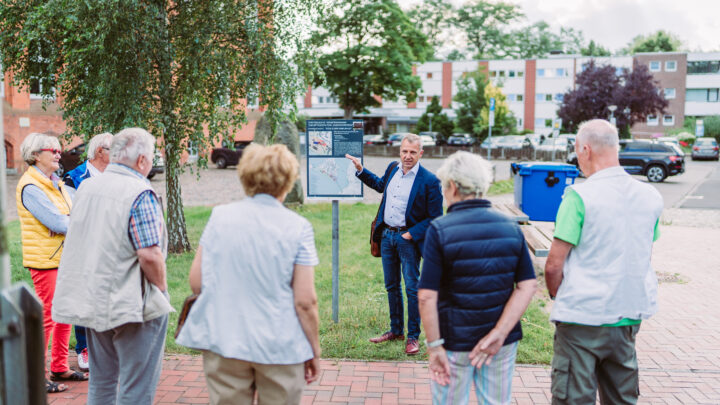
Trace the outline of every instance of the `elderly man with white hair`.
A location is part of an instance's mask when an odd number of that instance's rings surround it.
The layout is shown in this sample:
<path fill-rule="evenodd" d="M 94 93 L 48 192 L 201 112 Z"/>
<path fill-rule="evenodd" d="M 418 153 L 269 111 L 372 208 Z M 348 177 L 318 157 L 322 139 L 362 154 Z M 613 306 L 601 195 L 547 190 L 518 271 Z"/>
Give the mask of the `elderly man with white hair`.
<path fill-rule="evenodd" d="M 110 148 L 113 136 L 111 133 L 103 133 L 95 136 L 88 142 L 87 149 L 87 160 L 74 169 L 69 171 L 63 176 L 63 180 L 66 186 L 76 190 L 84 180 L 92 176 L 97 176 L 105 170 L 110 161 Z M 76 343 L 75 350 L 77 354 L 78 368 L 83 371 L 88 371 L 89 367 L 89 357 L 87 349 L 86 332 L 84 327 L 75 325 L 75 331 Z"/>
<path fill-rule="evenodd" d="M 518 343 L 522 336 L 520 320 L 537 288 L 537 281 L 524 237 L 517 224 L 505 215 L 491 208 L 491 202 L 481 198 L 489 187 L 492 178 L 491 165 L 480 156 L 462 151 L 449 156 L 437 172 L 448 208 L 447 214 L 432 221 L 426 233 L 424 262 L 418 293 L 420 312 L 426 335 L 434 404 L 466 404 L 469 400 L 470 385 L 474 383 L 478 402 L 484 404 L 509 404 L 511 400 L 511 386 Z"/>
<path fill-rule="evenodd" d="M 161 369 L 168 315 L 172 310 L 167 292 L 165 259 L 167 240 L 161 208 L 156 195 L 146 178 L 151 169 L 155 142 L 154 137 L 142 128 L 127 128 L 115 135 L 110 152 L 111 162 L 103 174 L 86 179 L 76 194 L 65 243 L 65 252 L 61 261 L 52 315 L 55 320 L 87 327 L 91 374 L 88 395 L 88 405 L 125 404 L 152 404 Z"/>
<path fill-rule="evenodd" d="M 556 324 L 552 377 L 553 404 L 594 404 L 598 389 L 602 404 L 635 404 L 639 398 L 638 366 L 634 342 L 642 319 L 647 319 L 657 311 L 657 280 L 651 265 L 652 244 L 658 237 L 658 225 L 663 203 L 660 193 L 653 187 L 633 179 L 619 164 L 617 129 L 606 120 L 595 119 L 581 125 L 576 138 L 576 151 L 580 168 L 587 177 L 587 181 L 567 188 L 558 212 L 553 240 L 545 268 L 545 278 L 549 293 L 555 300 L 550 317 Z"/>

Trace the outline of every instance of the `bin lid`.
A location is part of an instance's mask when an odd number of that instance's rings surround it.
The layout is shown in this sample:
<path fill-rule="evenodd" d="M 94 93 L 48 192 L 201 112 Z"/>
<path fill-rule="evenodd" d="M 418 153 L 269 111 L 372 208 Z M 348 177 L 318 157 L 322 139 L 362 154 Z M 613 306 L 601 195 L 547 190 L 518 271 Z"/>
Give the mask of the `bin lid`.
<path fill-rule="evenodd" d="M 512 163 L 513 168 L 519 175 L 529 175 L 535 172 L 547 172 L 551 171 L 556 172 L 564 172 L 567 177 L 576 177 L 579 175 L 579 171 L 576 166 L 567 163 L 547 162 L 528 162 L 526 163 Z"/>

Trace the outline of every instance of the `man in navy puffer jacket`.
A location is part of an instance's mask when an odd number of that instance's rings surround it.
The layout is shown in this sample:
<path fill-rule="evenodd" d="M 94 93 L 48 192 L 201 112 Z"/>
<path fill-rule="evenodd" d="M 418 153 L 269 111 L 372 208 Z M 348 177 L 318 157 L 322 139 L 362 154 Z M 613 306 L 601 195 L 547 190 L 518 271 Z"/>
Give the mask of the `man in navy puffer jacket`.
<path fill-rule="evenodd" d="M 487 190 L 491 181 L 491 172 L 488 162 L 479 156 L 466 152 L 457 152 L 449 157 L 436 174 L 441 181 L 444 198 L 449 207 L 447 214 L 432 221 L 426 234 L 424 261 L 418 294 L 421 317 L 427 338 L 434 403 L 468 403 L 470 384 L 474 382 L 479 403 L 504 404 L 511 402 L 511 386 L 518 341 L 523 337 L 519 321 L 537 288 L 536 278 L 523 234 L 515 222 L 492 208 L 490 202 L 480 198 Z"/>

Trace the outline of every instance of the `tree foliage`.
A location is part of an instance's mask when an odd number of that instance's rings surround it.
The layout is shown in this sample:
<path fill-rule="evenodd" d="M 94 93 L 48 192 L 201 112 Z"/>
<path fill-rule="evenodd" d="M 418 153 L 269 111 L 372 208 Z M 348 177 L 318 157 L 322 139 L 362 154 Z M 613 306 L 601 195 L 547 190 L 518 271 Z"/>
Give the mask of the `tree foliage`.
<path fill-rule="evenodd" d="M 426 111 L 419 117 L 417 124 L 417 132 L 430 131 L 430 126 L 429 124 L 432 120 L 432 132 L 439 132 L 441 136 L 440 141 L 446 140 L 446 139 L 453 134 L 454 124 L 446 114 L 442 112 L 442 107 L 440 104 L 439 97 L 433 96 L 430 103 L 426 108 Z M 429 118 L 428 112 L 433 114 L 432 119 Z"/>
<path fill-rule="evenodd" d="M 487 73 L 483 70 L 478 69 L 477 71 L 466 73 L 457 82 L 457 91 L 453 99 L 458 105 L 456 112 L 456 127 L 463 132 L 473 134 L 478 137 L 479 132 L 476 132 L 475 124 L 487 102 L 484 96 L 485 92 L 485 88 L 488 84 Z"/>
<path fill-rule="evenodd" d="M 393 0 L 360 0 L 351 2 L 336 0 L 323 17 L 313 38 L 314 43 L 324 47 L 325 53 L 318 58 L 325 77 L 317 77 L 313 83 L 317 86 L 325 86 L 337 98 L 346 119 L 351 119 L 354 112 L 367 112 L 369 107 L 378 107 L 382 104 L 375 98 L 395 100 L 402 96 L 409 102 L 414 101 L 421 84 L 420 78 L 412 75 L 412 64 L 424 62 L 432 52 L 425 35 L 418 30 L 407 16 Z"/>
<path fill-rule="evenodd" d="M 444 44 L 444 34 L 450 26 L 450 20 L 453 14 L 453 9 L 451 4 L 444 0 L 426 0 L 417 4 L 409 10 L 407 14 L 410 19 L 417 29 L 425 35 L 429 44 L 433 49 L 433 57 Z"/>
<path fill-rule="evenodd" d="M 586 47 L 581 48 L 580 52 L 582 56 L 610 56 L 611 52 L 606 48 L 597 43 L 593 40 L 591 40 Z"/>
<path fill-rule="evenodd" d="M 625 50 L 625 53 L 633 54 L 643 52 L 671 52 L 678 51 L 682 45 L 682 42 L 677 35 L 665 30 L 658 30 L 657 32 L 647 35 L 641 35 L 637 36 L 630 42 Z"/>
<path fill-rule="evenodd" d="M 596 118 L 607 119 L 612 115 L 607 107 L 614 104 L 617 108 L 614 114 L 617 121 L 617 126 L 624 135 L 629 134 L 629 128 L 636 122 L 644 121 L 649 114 L 662 114 L 667 107 L 668 103 L 661 94 L 659 86 L 645 65 L 635 63 L 632 70 L 624 69 L 620 75 L 616 75 L 616 68 L 609 65 L 597 66 L 594 60 L 590 60 L 584 67 L 583 71 L 577 75 L 575 89 L 571 90 L 564 94 L 563 101 L 558 112 L 558 116 L 563 119 L 563 125 L 569 132 L 575 132 L 579 124 L 585 121 Z"/>
<path fill-rule="evenodd" d="M 482 0 L 470 0 L 456 10 L 455 16 L 450 19 L 451 23 L 465 34 L 476 58 L 496 58 L 507 56 L 506 50 L 511 38 L 509 27 L 511 23 L 518 21 L 523 15 L 518 6 L 509 2 Z"/>
<path fill-rule="evenodd" d="M 485 86 L 483 95 L 485 100 L 484 106 L 481 109 L 480 114 L 477 118 L 474 125 L 475 133 L 480 134 L 483 140 L 489 132 L 489 107 L 491 98 L 495 98 L 495 114 L 493 130 L 493 134 L 508 134 L 515 131 L 517 122 L 507 103 L 505 95 L 500 87 L 494 86 L 491 82 Z"/>
<path fill-rule="evenodd" d="M 0 3 L 0 58 L 3 68 L 12 71 L 15 84 L 27 86 L 34 80 L 40 80 L 44 97 L 48 101 L 54 87 L 62 98 L 61 109 L 68 129 L 66 136 L 78 135 L 86 139 L 99 132 L 115 132 L 127 126 L 141 126 L 152 132 L 165 150 L 169 243 L 171 251 L 180 252 L 190 248 L 186 233 L 178 175 L 181 154 L 190 142 L 204 150 L 222 137 L 230 138 L 246 120 L 245 110 L 248 100 L 266 105 L 268 117 L 277 118 L 285 106 L 294 104 L 296 94 L 302 91 L 313 67 L 299 20 L 305 24 L 313 18 L 315 4 L 312 0 L 262 1 L 205 1 L 92 0 L 10 0 Z M 198 164 L 205 165 L 207 158 L 201 154 Z"/>

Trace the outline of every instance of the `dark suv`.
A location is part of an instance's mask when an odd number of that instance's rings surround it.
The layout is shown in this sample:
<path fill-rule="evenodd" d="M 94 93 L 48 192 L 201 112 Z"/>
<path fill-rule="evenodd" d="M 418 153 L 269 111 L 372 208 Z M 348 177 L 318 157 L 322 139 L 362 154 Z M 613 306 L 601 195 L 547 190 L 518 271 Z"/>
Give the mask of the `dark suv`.
<path fill-rule="evenodd" d="M 229 166 L 237 165 L 245 147 L 250 144 L 250 142 L 244 141 L 235 141 L 232 148 L 214 148 L 211 153 L 211 161 L 216 164 L 218 169 L 223 169 Z"/>
<path fill-rule="evenodd" d="M 621 165 L 629 174 L 645 175 L 650 182 L 662 182 L 666 177 L 683 173 L 685 169 L 684 166 L 684 155 L 682 151 L 667 144 L 636 140 L 620 140 L 620 145 L 619 160 Z M 568 155 L 567 162 L 571 164 L 578 165 L 576 154 L 574 152 Z"/>

